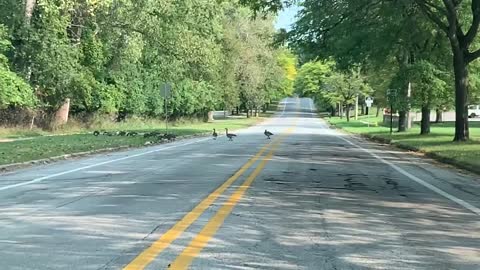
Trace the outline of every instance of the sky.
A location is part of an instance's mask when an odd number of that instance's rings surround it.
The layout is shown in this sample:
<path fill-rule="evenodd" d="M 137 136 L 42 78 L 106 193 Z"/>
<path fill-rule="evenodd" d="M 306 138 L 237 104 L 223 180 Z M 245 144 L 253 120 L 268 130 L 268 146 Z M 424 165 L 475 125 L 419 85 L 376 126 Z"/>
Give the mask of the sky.
<path fill-rule="evenodd" d="M 289 30 L 291 29 L 291 25 L 295 22 L 295 16 L 300 7 L 296 6 L 293 6 L 284 10 L 279 13 L 275 27 L 276 29 L 285 28 L 285 29 Z"/>

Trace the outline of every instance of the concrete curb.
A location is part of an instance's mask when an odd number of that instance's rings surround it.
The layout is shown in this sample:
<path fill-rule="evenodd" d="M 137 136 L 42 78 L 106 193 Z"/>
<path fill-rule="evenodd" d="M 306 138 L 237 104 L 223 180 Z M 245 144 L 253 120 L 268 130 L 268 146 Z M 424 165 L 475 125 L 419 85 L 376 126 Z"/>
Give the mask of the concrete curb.
<path fill-rule="evenodd" d="M 398 143 L 392 142 L 392 140 L 387 138 L 378 137 L 373 135 L 363 134 L 357 134 L 351 133 L 345 130 L 334 125 L 327 121 L 324 121 L 333 129 L 341 130 L 344 132 L 353 135 L 359 136 L 365 139 L 379 143 L 388 144 L 397 148 L 418 153 L 422 154 L 436 161 L 453 166 L 460 169 L 466 170 L 473 173 L 480 175 L 480 168 L 472 165 L 462 163 L 450 158 L 444 157 L 434 153 L 428 152 L 423 151 L 415 147 Z"/>
<path fill-rule="evenodd" d="M 13 171 L 19 169 L 31 167 L 37 165 L 41 165 L 50 164 L 62 160 L 67 160 L 75 158 L 90 156 L 95 154 L 108 153 L 116 152 L 121 150 L 140 149 L 170 143 L 174 141 L 159 141 L 154 143 L 150 145 L 138 146 L 122 146 L 110 148 L 106 148 L 98 149 L 90 151 L 73 153 L 42 159 L 18 163 L 9 164 L 0 166 L 0 173 L 5 173 Z M 211 134 L 209 133 L 198 133 L 198 134 L 179 136 L 175 141 L 196 138 L 205 137 Z"/>

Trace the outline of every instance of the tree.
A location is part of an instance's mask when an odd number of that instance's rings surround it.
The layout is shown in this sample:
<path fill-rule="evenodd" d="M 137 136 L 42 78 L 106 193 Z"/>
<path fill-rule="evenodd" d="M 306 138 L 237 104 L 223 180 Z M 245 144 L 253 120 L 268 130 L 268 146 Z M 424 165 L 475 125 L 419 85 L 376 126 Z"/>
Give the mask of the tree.
<path fill-rule="evenodd" d="M 450 42 L 453 59 L 453 66 L 455 81 L 455 103 L 456 111 L 455 134 L 454 141 L 466 141 L 469 137 L 468 112 L 469 64 L 480 57 L 480 49 L 472 50 L 472 45 L 475 43 L 480 25 L 480 0 L 471 0 L 467 1 L 457 0 L 442 0 L 442 4 L 435 0 L 413 0 L 430 20 L 437 25 L 438 28 L 446 34 Z"/>
<path fill-rule="evenodd" d="M 273 17 L 251 19 L 252 11 L 233 1 L 199 0 L 182 1 L 170 0 L 156 1 L 142 0 L 102 1 L 78 0 L 27 0 L 23 1 L 0 1 L 0 25 L 5 25 L 0 38 L 2 44 L 9 44 L 0 51 L 0 68 L 2 88 L 9 88 L 1 93 L 2 106 L 18 105 L 33 106 L 33 88 L 38 101 L 37 106 L 53 114 L 63 103 L 66 98 L 71 99 L 71 110 L 73 114 L 109 114 L 109 118 L 124 119 L 131 115 L 143 117 L 162 117 L 166 113 L 163 99 L 160 94 L 160 86 L 166 82 L 172 84 L 174 96 L 170 101 L 168 113 L 174 117 L 204 117 L 208 110 L 219 109 L 232 109 L 243 105 L 250 113 L 263 107 L 270 102 L 291 93 L 295 71 L 296 57 L 285 49 L 276 50 Z"/>
<path fill-rule="evenodd" d="M 4 53 L 11 48 L 11 44 L 7 37 L 7 28 L 0 24 L 0 98 L 0 109 L 8 107 L 32 107 L 35 105 L 36 101 L 32 88 L 19 76 L 10 70 L 8 60 Z"/>
<path fill-rule="evenodd" d="M 335 112 L 335 108 L 336 102 L 329 99 L 329 97 L 324 93 L 327 78 L 331 76 L 333 72 L 336 64 L 332 61 L 316 61 L 314 62 L 308 62 L 301 66 L 300 68 L 294 84 L 295 92 L 301 96 L 313 98 L 321 108 L 330 109 L 333 115 Z"/>
<path fill-rule="evenodd" d="M 329 99 L 333 101 L 338 102 L 346 107 L 346 115 L 347 121 L 350 121 L 350 113 L 352 105 L 354 105 L 356 98 L 362 95 L 366 96 L 370 95 L 371 91 L 372 91 L 369 85 L 365 82 L 365 78 L 361 74 L 359 69 L 351 69 L 348 73 L 338 72 L 334 72 L 331 76 L 327 78 L 326 83 L 326 89 L 325 94 Z"/>
<path fill-rule="evenodd" d="M 278 63 L 282 69 L 284 80 L 283 78 L 282 85 L 282 91 L 281 96 L 291 96 L 294 91 L 294 84 L 297 74 L 297 58 L 292 52 L 285 48 L 281 48 L 279 52 L 277 58 Z"/>
<path fill-rule="evenodd" d="M 474 50 L 480 22 L 480 0 L 426 0 L 392 1 L 385 0 L 375 1 L 311 1 L 307 0 L 302 2 L 303 8 L 300 21 L 303 25 L 298 26 L 296 31 L 301 34 L 293 37 L 301 40 L 308 52 L 319 50 L 344 48 L 344 46 L 318 46 L 319 43 L 323 43 L 328 36 L 342 37 L 337 33 L 339 29 L 350 30 L 346 36 L 350 41 L 341 45 L 353 44 L 355 49 L 348 56 L 354 55 L 360 58 L 368 59 L 363 50 L 370 44 L 372 48 L 378 49 L 389 43 L 387 38 L 376 44 L 369 42 L 370 38 L 360 38 L 367 33 L 376 33 L 379 38 L 378 33 L 387 33 L 387 36 L 398 36 L 399 31 L 405 30 L 413 32 L 417 30 L 430 30 L 433 24 L 433 31 L 440 31 L 447 35 L 453 60 L 453 71 L 455 79 L 455 100 L 456 114 L 455 141 L 464 141 L 468 139 L 468 115 L 467 117 L 469 65 L 480 56 L 480 49 Z M 244 3 L 259 11 L 277 11 L 287 4 L 291 5 L 292 1 L 276 0 L 272 1 L 254 0 L 243 0 Z M 422 22 L 414 27 L 405 27 L 404 21 L 408 22 L 412 18 L 427 20 L 430 24 Z M 336 59 L 340 65 L 351 58 L 345 59 Z M 356 27 L 359 31 L 352 31 L 352 26 L 356 24 L 363 27 Z M 417 9 L 421 10 L 422 18 L 417 16 Z M 385 27 L 390 28 L 389 32 L 382 31 Z M 351 42 L 357 37 L 361 37 L 355 42 Z M 400 39 L 407 42 L 411 39 Z M 417 46 L 422 43 L 414 42 Z M 346 50 L 340 50 L 340 54 Z M 338 45 L 341 41 L 334 43 Z M 410 50 L 406 50 L 409 55 Z"/>
<path fill-rule="evenodd" d="M 438 107 L 448 91 L 448 84 L 444 81 L 447 77 L 445 73 L 438 69 L 432 64 L 426 61 L 420 61 L 409 67 L 409 76 L 413 82 L 412 88 L 413 104 L 421 109 L 422 114 L 421 125 L 421 134 L 425 135 L 430 133 L 430 113 L 432 109 Z"/>

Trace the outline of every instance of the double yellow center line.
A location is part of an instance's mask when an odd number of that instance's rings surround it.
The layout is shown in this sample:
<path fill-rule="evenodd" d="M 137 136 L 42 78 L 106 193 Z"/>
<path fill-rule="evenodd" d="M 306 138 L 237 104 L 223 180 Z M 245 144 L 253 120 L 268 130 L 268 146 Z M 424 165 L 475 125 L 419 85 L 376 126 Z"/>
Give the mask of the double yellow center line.
<path fill-rule="evenodd" d="M 216 200 L 222 194 L 247 170 L 271 147 L 271 149 L 252 173 L 238 189 L 233 193 L 229 199 L 210 220 L 201 231 L 182 252 L 170 266 L 171 269 L 185 269 L 190 265 L 193 260 L 207 244 L 236 205 L 243 196 L 246 191 L 271 158 L 278 147 L 284 135 L 273 142 L 262 147 L 260 151 L 238 170 L 238 171 L 187 214 L 169 230 L 164 234 L 150 246 L 142 252 L 132 261 L 122 269 L 127 270 L 140 270 L 146 267 L 163 251 L 174 241 L 212 205 Z M 289 129 L 287 133 L 289 133 L 294 129 Z"/>

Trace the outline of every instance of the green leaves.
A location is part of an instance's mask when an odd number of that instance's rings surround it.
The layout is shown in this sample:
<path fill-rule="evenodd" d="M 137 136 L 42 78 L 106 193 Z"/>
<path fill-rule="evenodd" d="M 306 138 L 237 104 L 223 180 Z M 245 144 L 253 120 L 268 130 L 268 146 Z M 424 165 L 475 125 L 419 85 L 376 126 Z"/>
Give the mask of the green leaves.
<path fill-rule="evenodd" d="M 333 107 L 338 103 L 349 105 L 353 104 L 357 96 L 369 96 L 373 91 L 366 81 L 366 78 L 363 76 L 358 68 L 353 68 L 346 72 L 337 69 L 335 63 L 331 61 L 324 61 L 308 62 L 301 67 L 295 82 L 295 91 L 302 96 L 312 97 L 325 109 Z"/>
<path fill-rule="evenodd" d="M 10 49 L 11 45 L 10 41 L 7 38 L 7 28 L 0 24 L 0 110 L 9 106 L 29 107 L 33 107 L 37 101 L 30 86 L 19 76 L 10 70 L 8 60 L 6 56 L 3 53 Z"/>
<path fill-rule="evenodd" d="M 424 107 L 432 109 L 441 105 L 443 99 L 448 98 L 450 90 L 446 81 L 449 78 L 447 73 L 440 70 L 434 65 L 426 61 L 422 60 L 417 62 L 410 66 L 407 73 L 410 80 L 412 80 L 412 88 L 413 106 L 420 108 Z M 451 97 L 450 101 L 453 101 Z"/>
<path fill-rule="evenodd" d="M 174 117 L 191 116 L 201 116 L 209 110 L 238 107 L 257 109 L 272 100 L 292 93 L 292 82 L 295 76 L 296 57 L 285 50 L 279 52 L 271 46 L 274 36 L 273 19 L 269 17 L 251 20 L 251 10 L 231 2 L 220 3 L 215 0 L 188 0 L 184 1 L 168 0 L 123 0 L 113 1 L 81 0 L 36 0 L 31 18 L 24 20 L 25 9 L 21 2 L 0 3 L 0 7 L 9 8 L 15 15 L 7 15 L 2 8 L 0 22 L 6 22 L 13 27 L 9 34 L 4 28 L 0 28 L 0 84 L 2 88 L 0 106 L 33 106 L 36 101 L 31 88 L 34 88 L 42 106 L 55 110 L 66 98 L 70 98 L 73 112 L 134 114 L 142 116 L 161 117 L 164 113 L 164 102 L 159 89 L 162 82 L 170 82 L 174 87 L 174 96 L 169 102 L 169 111 Z M 10 71 L 9 63 L 13 63 L 14 72 Z"/>
<path fill-rule="evenodd" d="M 335 67 L 335 63 L 331 61 L 318 61 L 314 62 L 309 62 L 304 64 L 300 69 L 295 81 L 295 91 L 299 94 L 303 96 L 311 97 L 315 97 L 319 95 L 323 95 L 324 88 L 327 83 L 327 78 L 331 76 L 334 71 Z"/>

